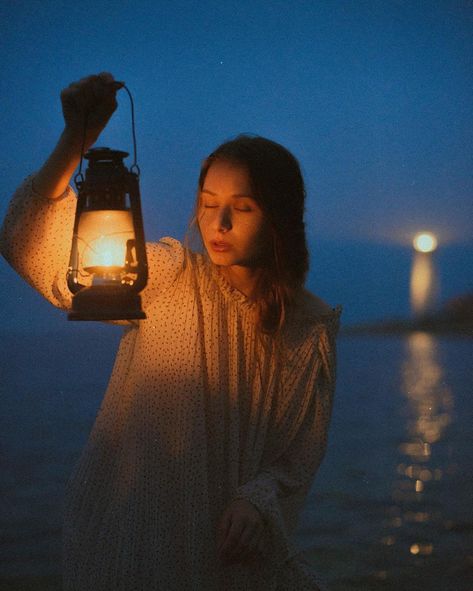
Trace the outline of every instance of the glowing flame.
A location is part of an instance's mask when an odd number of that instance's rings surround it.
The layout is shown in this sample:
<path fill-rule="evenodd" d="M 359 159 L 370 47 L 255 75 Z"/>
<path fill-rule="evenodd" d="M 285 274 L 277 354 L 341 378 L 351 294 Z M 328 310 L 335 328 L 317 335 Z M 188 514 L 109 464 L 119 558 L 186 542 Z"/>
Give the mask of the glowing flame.
<path fill-rule="evenodd" d="M 90 250 L 88 253 L 90 261 L 88 266 L 99 266 L 110 267 L 115 266 L 120 267 L 124 266 L 126 245 L 124 243 L 123 236 L 104 236 L 102 235 L 90 245 Z M 84 258 L 86 257 L 86 253 L 84 253 Z"/>
<path fill-rule="evenodd" d="M 134 239 L 134 232 L 131 212 L 124 210 L 96 210 L 82 213 L 78 231 L 80 243 L 80 259 L 83 269 L 96 273 L 99 269 L 114 268 L 123 268 L 126 260 L 127 241 Z"/>
<path fill-rule="evenodd" d="M 438 245 L 438 241 L 435 235 L 429 232 L 423 232 L 416 235 L 413 241 L 413 245 L 416 251 L 424 253 L 427 253 L 435 251 Z"/>

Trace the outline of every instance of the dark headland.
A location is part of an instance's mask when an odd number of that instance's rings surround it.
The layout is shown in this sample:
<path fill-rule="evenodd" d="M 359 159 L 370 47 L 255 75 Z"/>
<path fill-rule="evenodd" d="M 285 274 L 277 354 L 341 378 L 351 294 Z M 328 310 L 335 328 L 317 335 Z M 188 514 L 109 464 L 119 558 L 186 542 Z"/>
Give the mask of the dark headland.
<path fill-rule="evenodd" d="M 343 334 L 351 335 L 360 334 L 382 334 L 405 333 L 420 331 L 445 335 L 453 335 L 473 337 L 473 293 L 468 293 L 451 299 L 445 302 L 443 306 L 437 311 L 417 317 L 405 319 L 397 318 L 386 319 L 343 327 Z"/>

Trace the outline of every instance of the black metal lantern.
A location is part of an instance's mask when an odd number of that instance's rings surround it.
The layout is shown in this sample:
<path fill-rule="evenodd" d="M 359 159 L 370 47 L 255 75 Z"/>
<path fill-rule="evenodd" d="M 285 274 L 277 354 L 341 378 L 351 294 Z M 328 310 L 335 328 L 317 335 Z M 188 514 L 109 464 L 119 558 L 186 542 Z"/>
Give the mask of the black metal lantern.
<path fill-rule="evenodd" d="M 139 169 L 135 163 L 129 171 L 122 161 L 129 153 L 107 148 L 95 148 L 88 151 L 84 156 L 89 162 L 85 177 L 77 181 L 78 195 L 70 261 L 67 278 L 69 288 L 73 294 L 72 309 L 68 315 L 68 320 L 114 320 L 147 318 L 141 308 L 141 299 L 139 293 L 147 283 L 148 271 L 139 188 Z"/>

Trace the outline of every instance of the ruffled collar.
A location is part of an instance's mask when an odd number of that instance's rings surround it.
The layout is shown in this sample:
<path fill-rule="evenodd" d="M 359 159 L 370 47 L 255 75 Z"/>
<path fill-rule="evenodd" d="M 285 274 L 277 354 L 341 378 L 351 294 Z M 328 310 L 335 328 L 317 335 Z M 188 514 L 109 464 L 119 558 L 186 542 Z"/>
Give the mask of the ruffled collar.
<path fill-rule="evenodd" d="M 218 285 L 221 291 L 228 299 L 238 303 L 249 309 L 253 309 L 256 307 L 256 303 L 247 296 L 232 285 L 229 282 L 222 273 L 219 266 L 218 266 L 210 262 L 212 276 Z"/>
<path fill-rule="evenodd" d="M 256 305 L 255 301 L 251 299 L 232 285 L 230 283 L 222 273 L 220 267 L 209 261 L 211 270 L 211 274 L 225 297 L 239 304 L 248 309 L 255 309 Z M 321 321 L 328 324 L 338 324 L 339 322 L 342 311 L 342 307 L 339 303 L 329 311 L 325 313 L 318 314 L 317 317 Z"/>

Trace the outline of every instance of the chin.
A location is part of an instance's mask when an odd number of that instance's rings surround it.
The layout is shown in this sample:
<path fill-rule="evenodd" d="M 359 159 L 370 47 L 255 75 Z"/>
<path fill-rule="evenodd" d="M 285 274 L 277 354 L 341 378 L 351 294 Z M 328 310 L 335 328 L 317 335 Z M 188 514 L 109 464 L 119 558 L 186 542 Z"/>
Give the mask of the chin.
<path fill-rule="evenodd" d="M 228 253 L 217 253 L 207 250 L 208 256 L 213 263 L 219 266 L 231 266 L 238 263 L 233 259 L 235 258 Z"/>

